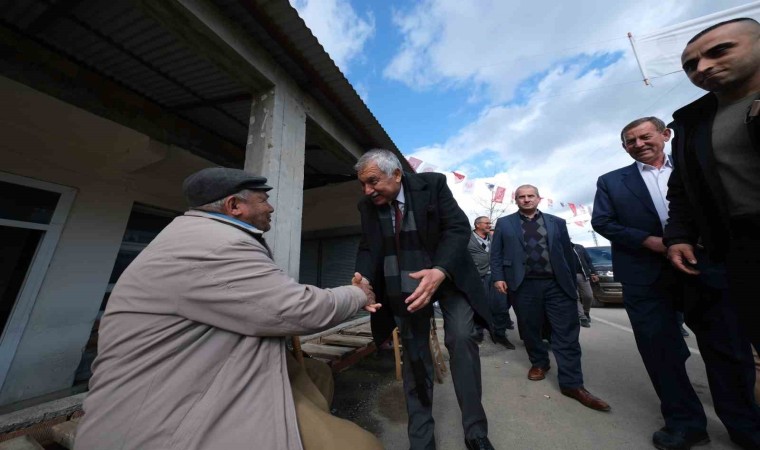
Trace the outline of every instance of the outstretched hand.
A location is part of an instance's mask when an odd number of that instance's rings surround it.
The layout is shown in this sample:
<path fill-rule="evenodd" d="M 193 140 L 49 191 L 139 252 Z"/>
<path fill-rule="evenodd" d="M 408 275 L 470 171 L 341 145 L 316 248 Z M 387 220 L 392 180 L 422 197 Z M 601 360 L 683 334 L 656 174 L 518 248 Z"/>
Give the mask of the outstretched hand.
<path fill-rule="evenodd" d="M 409 277 L 421 281 L 415 291 L 404 301 L 408 305 L 407 310 L 413 313 L 429 304 L 433 295 L 445 278 L 445 274 L 439 269 L 434 268 L 422 270 L 409 274 Z"/>
<path fill-rule="evenodd" d="M 376 301 L 376 297 L 372 287 L 368 280 L 361 275 L 360 273 L 356 272 L 353 277 L 351 282 L 353 286 L 359 287 L 364 292 L 367 297 L 367 302 L 363 308 L 365 310 L 371 313 L 374 313 L 381 308 L 382 305 Z"/>

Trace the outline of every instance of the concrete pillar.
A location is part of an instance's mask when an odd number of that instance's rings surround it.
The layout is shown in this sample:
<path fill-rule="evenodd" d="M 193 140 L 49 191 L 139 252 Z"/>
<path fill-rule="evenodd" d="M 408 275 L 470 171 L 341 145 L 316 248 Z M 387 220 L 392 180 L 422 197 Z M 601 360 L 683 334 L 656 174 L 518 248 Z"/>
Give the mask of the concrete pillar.
<path fill-rule="evenodd" d="M 306 115 L 302 104 L 295 95 L 283 87 L 278 86 L 254 96 L 249 123 L 249 131 L 246 148 L 245 170 L 267 177 L 269 185 L 274 188 L 270 193 L 270 202 L 275 208 L 271 230 L 265 234 L 265 238 L 272 249 L 275 262 L 297 281 L 299 274 L 305 152 Z"/>

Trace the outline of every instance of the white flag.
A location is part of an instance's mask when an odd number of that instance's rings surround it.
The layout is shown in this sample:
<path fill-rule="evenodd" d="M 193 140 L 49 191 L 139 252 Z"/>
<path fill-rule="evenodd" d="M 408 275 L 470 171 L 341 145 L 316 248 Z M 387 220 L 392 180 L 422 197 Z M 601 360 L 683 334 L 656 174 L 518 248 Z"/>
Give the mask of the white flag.
<path fill-rule="evenodd" d="M 635 48 L 638 56 L 642 71 L 647 78 L 651 78 L 665 75 L 682 70 L 681 55 L 688 41 L 699 32 L 710 26 L 720 22 L 736 18 L 747 17 L 760 21 L 760 0 L 704 16 L 672 26 L 664 28 L 652 33 L 633 36 Z"/>

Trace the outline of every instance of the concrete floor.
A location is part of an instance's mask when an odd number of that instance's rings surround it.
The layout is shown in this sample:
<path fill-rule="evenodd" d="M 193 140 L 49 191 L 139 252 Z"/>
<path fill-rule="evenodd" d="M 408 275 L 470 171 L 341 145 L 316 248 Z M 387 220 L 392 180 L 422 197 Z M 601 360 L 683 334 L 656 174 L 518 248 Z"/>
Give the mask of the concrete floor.
<path fill-rule="evenodd" d="M 496 449 L 578 449 L 591 450 L 614 449 L 651 449 L 651 434 L 663 425 L 658 401 L 637 351 L 627 316 L 621 306 L 592 309 L 592 327 L 580 329 L 585 383 L 589 391 L 609 402 L 613 409 L 610 413 L 595 412 L 560 394 L 556 378 L 556 363 L 552 361 L 553 369 L 543 381 L 531 382 L 525 377 L 530 366 L 524 347 L 514 331 L 509 336 L 518 348 L 512 352 L 487 340 L 480 348 L 484 390 L 483 401 L 489 420 L 490 438 Z M 383 351 L 364 360 L 356 366 L 336 376 L 336 394 L 333 405 L 335 414 L 354 421 L 379 436 L 387 449 L 407 449 L 406 415 L 401 383 L 395 381 L 392 351 Z M 464 449 L 460 413 L 449 374 L 443 384 L 436 384 L 434 398 L 437 446 L 439 450 Z M 693 353 L 687 364 L 694 387 L 702 400 L 708 417 L 708 431 L 712 439 L 710 444 L 697 448 L 701 450 L 736 449 L 715 414 L 709 393 L 703 362 L 696 349 L 694 336 L 685 338 Z"/>

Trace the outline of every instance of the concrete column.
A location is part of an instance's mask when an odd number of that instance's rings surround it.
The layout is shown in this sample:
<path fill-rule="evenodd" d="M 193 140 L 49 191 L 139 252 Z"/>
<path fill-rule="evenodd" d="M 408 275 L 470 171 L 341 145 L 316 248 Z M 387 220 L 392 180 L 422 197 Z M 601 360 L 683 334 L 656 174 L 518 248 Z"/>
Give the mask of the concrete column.
<path fill-rule="evenodd" d="M 299 274 L 305 152 L 306 115 L 298 96 L 283 87 L 279 86 L 254 96 L 249 123 L 249 131 L 246 148 L 245 170 L 265 176 L 268 180 L 268 184 L 274 188 L 270 193 L 270 202 L 275 208 L 271 230 L 264 235 L 273 252 L 275 262 L 297 281 Z"/>

